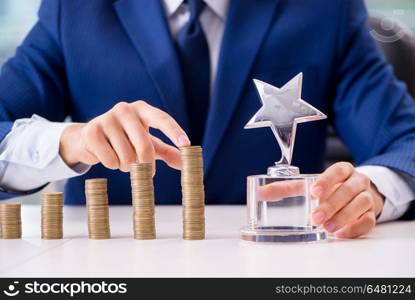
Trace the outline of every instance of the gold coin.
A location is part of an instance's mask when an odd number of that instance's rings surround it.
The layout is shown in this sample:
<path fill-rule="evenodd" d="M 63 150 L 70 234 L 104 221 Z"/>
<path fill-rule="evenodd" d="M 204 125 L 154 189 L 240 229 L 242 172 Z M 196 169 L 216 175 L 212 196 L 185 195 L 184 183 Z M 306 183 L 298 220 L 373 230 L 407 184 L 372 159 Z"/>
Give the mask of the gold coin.
<path fill-rule="evenodd" d="M 154 192 L 152 173 L 152 169 L 153 167 L 151 163 L 134 163 L 130 165 L 130 171 L 131 189 L 133 209 L 133 220 L 134 238 L 139 240 L 152 239 L 156 239 L 155 224 Z"/>
<path fill-rule="evenodd" d="M 13 203 L 2 203 L 0 206 L 0 237 L 3 239 L 20 239 L 22 234 L 21 210 L 21 205 Z"/>
<path fill-rule="evenodd" d="M 95 178 L 93 179 L 87 179 L 85 182 L 85 194 L 87 207 L 88 219 L 88 234 L 90 239 L 109 239 L 111 235 L 110 233 L 109 214 L 109 207 L 108 205 L 109 201 L 107 191 L 107 178 Z"/>
<path fill-rule="evenodd" d="M 181 175 L 183 219 L 183 239 L 190 240 L 197 240 L 204 239 L 205 235 L 205 227 L 204 208 L 205 204 L 204 197 L 205 196 L 203 178 L 203 165 L 202 148 L 199 146 L 192 146 L 180 148 L 182 167 Z"/>
<path fill-rule="evenodd" d="M 63 238 L 63 193 L 47 193 L 41 195 L 41 239 L 59 239 Z"/>

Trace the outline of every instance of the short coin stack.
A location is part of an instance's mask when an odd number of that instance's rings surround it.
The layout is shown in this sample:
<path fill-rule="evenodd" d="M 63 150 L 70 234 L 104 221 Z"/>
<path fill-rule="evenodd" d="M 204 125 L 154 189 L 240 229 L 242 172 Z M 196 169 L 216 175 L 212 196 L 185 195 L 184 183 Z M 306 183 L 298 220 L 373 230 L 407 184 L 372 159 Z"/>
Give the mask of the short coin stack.
<path fill-rule="evenodd" d="M 155 220 L 154 193 L 152 174 L 152 163 L 135 163 L 130 165 L 130 175 L 132 192 L 133 212 L 133 216 L 134 238 L 140 240 L 156 239 Z"/>
<path fill-rule="evenodd" d="M 89 239 L 110 239 L 109 208 L 108 204 L 107 183 L 107 179 L 103 178 L 97 178 L 95 179 L 89 179 L 85 181 L 85 192 L 87 204 L 88 217 L 88 221 Z"/>
<path fill-rule="evenodd" d="M 205 205 L 204 200 L 205 196 L 203 178 L 203 167 L 202 148 L 199 146 L 191 146 L 189 147 L 184 147 L 180 148 L 181 152 L 182 171 L 181 174 L 182 196 L 183 214 L 183 239 L 190 240 L 200 240 L 205 238 L 205 220 L 204 211 Z"/>
<path fill-rule="evenodd" d="M 49 193 L 42 195 L 41 204 L 41 239 L 63 239 L 63 193 Z"/>
<path fill-rule="evenodd" d="M 22 235 L 21 211 L 21 204 L 3 203 L 5 204 L 0 204 L 0 237 L 3 239 L 20 239 Z"/>

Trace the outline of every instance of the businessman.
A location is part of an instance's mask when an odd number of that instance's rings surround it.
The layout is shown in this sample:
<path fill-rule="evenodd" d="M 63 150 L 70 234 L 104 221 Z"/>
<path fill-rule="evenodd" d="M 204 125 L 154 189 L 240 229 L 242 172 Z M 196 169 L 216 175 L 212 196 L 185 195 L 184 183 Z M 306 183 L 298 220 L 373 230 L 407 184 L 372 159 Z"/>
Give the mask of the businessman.
<path fill-rule="evenodd" d="M 312 215 L 314 221 L 340 237 L 353 238 L 369 232 L 377 222 L 414 217 L 415 139 L 415 104 L 402 83 L 396 80 L 390 67 L 377 49 L 366 24 L 367 13 L 362 0 L 220 0 L 88 0 L 44 0 L 39 11 L 39 20 L 11 59 L 3 67 L 0 77 L 0 181 L 2 199 L 36 191 L 51 181 L 69 178 L 65 188 L 66 204 L 83 204 L 84 179 L 94 177 L 108 177 L 111 204 L 129 204 L 131 197 L 127 170 L 130 162 L 157 162 L 155 180 L 157 202 L 161 204 L 180 204 L 180 161 L 177 147 L 197 143 L 204 147 L 206 198 L 207 204 L 241 204 L 245 202 L 245 177 L 251 174 L 261 174 L 280 157 L 275 139 L 268 130 L 247 131 L 242 128 L 260 106 L 252 79 L 256 78 L 280 87 L 300 71 L 304 73 L 303 97 L 312 105 L 324 112 L 354 156 L 357 167 L 342 161 L 323 171 L 327 122 L 317 122 L 299 127 L 293 163 L 304 173 L 322 172 L 312 191 L 322 202 Z M 62 123 L 69 116 L 73 123 Z"/>

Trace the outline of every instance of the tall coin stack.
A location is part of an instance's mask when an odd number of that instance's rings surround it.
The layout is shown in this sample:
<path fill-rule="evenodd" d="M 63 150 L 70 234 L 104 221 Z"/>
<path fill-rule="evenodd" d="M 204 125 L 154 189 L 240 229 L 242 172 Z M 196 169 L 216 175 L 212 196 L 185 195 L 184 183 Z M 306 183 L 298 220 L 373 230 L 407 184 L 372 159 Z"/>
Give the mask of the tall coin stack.
<path fill-rule="evenodd" d="M 20 239 L 22 235 L 21 211 L 21 204 L 15 204 L 5 203 L 0 205 L 0 235 L 2 239 Z"/>
<path fill-rule="evenodd" d="M 154 191 L 152 173 L 152 163 L 135 163 L 130 165 L 130 175 L 132 192 L 133 212 L 133 216 L 134 238 L 140 240 L 147 240 L 156 238 L 155 220 Z"/>
<path fill-rule="evenodd" d="M 205 204 L 204 200 L 205 196 L 203 178 L 203 167 L 202 148 L 199 146 L 191 146 L 189 147 L 184 147 L 180 148 L 181 152 L 182 171 L 181 172 L 182 197 L 183 213 L 183 239 L 188 240 L 200 240 L 205 238 L 205 216 L 204 212 Z"/>
<path fill-rule="evenodd" d="M 107 179 L 103 178 L 97 178 L 95 179 L 89 179 L 85 181 L 85 192 L 87 204 L 88 218 L 88 223 L 89 239 L 110 239 L 109 208 L 108 204 L 107 183 Z"/>
<path fill-rule="evenodd" d="M 42 195 L 41 204 L 41 239 L 63 239 L 63 193 L 49 193 Z"/>

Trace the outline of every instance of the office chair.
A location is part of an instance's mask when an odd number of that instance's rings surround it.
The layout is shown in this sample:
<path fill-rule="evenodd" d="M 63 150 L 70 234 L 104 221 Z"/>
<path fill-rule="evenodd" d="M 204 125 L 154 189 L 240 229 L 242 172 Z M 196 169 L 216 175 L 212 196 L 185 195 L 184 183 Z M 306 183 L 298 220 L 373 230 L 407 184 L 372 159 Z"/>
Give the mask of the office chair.
<path fill-rule="evenodd" d="M 390 19 L 375 16 L 371 16 L 368 21 L 369 25 L 371 29 L 371 33 L 380 49 L 385 56 L 388 62 L 392 65 L 395 74 L 397 78 L 407 84 L 409 93 L 415 98 L 415 35 L 407 28 L 403 25 Z M 328 130 L 327 151 L 327 166 L 339 161 L 345 161 L 354 162 L 350 153 L 336 135 L 335 130 L 330 126 Z"/>

